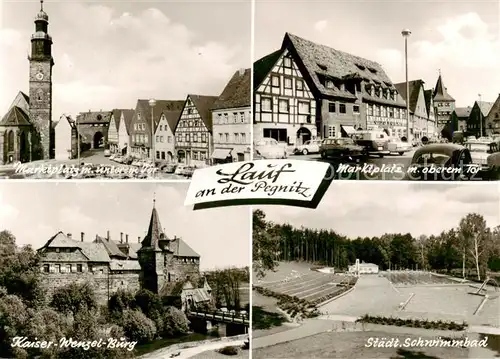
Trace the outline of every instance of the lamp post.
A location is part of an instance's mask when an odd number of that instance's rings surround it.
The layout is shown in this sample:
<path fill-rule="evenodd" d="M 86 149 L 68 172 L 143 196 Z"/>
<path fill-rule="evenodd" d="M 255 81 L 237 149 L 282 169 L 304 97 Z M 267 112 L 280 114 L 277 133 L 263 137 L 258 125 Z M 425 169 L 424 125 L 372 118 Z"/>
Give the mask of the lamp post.
<path fill-rule="evenodd" d="M 155 132 L 154 119 L 154 107 L 156 104 L 156 100 L 154 99 L 150 99 L 149 102 L 149 104 L 151 108 L 151 147 L 150 145 L 151 151 L 151 159 L 154 167 L 155 163 L 154 143 L 155 139 L 154 136 Z"/>
<path fill-rule="evenodd" d="M 408 48 L 407 44 L 408 42 L 408 38 L 411 34 L 411 31 L 408 29 L 404 29 L 401 33 L 405 40 L 405 63 L 406 85 L 406 123 L 407 141 L 410 142 L 410 125 L 409 104 L 409 96 L 410 98 L 409 91 L 408 70 Z"/>
<path fill-rule="evenodd" d="M 481 103 L 482 95 L 480 94 L 478 94 L 479 100 L 478 104 L 479 112 L 479 117 L 480 129 L 480 133 L 479 137 L 482 137 L 483 135 L 482 118 Z"/>

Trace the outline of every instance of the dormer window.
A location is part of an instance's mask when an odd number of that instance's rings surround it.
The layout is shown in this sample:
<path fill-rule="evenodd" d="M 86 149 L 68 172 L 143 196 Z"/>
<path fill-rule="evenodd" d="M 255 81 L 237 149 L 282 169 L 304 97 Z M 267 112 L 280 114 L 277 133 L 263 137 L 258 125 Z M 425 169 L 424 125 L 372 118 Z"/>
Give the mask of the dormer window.
<path fill-rule="evenodd" d="M 101 114 L 99 114 L 98 113 L 97 118 L 98 121 L 102 120 L 102 118 Z"/>
<path fill-rule="evenodd" d="M 138 113 L 137 116 L 138 119 L 141 120 L 141 113 Z"/>
<path fill-rule="evenodd" d="M 345 84 L 343 83 L 341 84 L 340 85 L 340 89 L 341 91 L 345 91 Z"/>
<path fill-rule="evenodd" d="M 333 81 L 329 80 L 326 80 L 325 83 L 325 87 L 329 89 L 333 89 L 334 88 L 334 84 Z"/>
<path fill-rule="evenodd" d="M 358 69 L 362 70 L 362 71 L 366 69 L 363 65 L 357 64 L 355 65 L 359 68 Z"/>
<path fill-rule="evenodd" d="M 327 66 L 323 64 L 317 63 L 319 64 L 317 64 L 320 69 L 324 71 L 327 71 Z"/>
<path fill-rule="evenodd" d="M 397 92 L 393 91 L 390 91 L 390 96 L 391 100 L 394 100 L 395 98 L 395 93 Z"/>
<path fill-rule="evenodd" d="M 368 68 L 371 73 L 376 74 L 377 72 L 377 70 L 373 68 Z"/>
<path fill-rule="evenodd" d="M 372 84 L 370 87 L 370 96 L 375 96 L 375 88 Z"/>

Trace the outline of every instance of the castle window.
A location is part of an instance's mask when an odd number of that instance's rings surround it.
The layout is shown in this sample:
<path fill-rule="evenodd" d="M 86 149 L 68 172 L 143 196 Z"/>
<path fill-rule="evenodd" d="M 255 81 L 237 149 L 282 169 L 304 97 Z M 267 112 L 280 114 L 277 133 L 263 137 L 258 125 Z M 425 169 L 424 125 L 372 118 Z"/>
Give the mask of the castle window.
<path fill-rule="evenodd" d="M 72 272 L 72 268 L 71 264 L 68 264 L 67 267 L 67 272 L 70 273 Z"/>
<path fill-rule="evenodd" d="M 60 252 L 60 248 L 56 248 L 55 250 L 57 254 L 58 253 Z"/>
<path fill-rule="evenodd" d="M 55 272 L 57 273 L 61 273 L 61 266 L 60 264 L 56 264 L 55 267 Z"/>
<path fill-rule="evenodd" d="M 45 273 L 49 273 L 50 269 L 50 266 L 47 264 L 46 263 L 43 267 L 43 272 Z"/>
<path fill-rule="evenodd" d="M 82 272 L 82 264 L 77 264 L 77 272 Z"/>
<path fill-rule="evenodd" d="M 121 285 L 124 285 L 124 281 L 121 281 Z"/>
<path fill-rule="evenodd" d="M 102 120 L 102 117 L 99 113 L 97 116 L 97 120 L 99 121 Z"/>
<path fill-rule="evenodd" d="M 103 274 L 103 269 L 100 269 L 99 273 L 100 271 L 100 274 Z"/>
<path fill-rule="evenodd" d="M 40 88 L 37 92 L 37 99 L 38 101 L 42 101 L 43 99 L 43 92 Z"/>
<path fill-rule="evenodd" d="M 172 274 L 168 273 L 168 282 L 172 281 L 171 280 L 171 275 Z"/>

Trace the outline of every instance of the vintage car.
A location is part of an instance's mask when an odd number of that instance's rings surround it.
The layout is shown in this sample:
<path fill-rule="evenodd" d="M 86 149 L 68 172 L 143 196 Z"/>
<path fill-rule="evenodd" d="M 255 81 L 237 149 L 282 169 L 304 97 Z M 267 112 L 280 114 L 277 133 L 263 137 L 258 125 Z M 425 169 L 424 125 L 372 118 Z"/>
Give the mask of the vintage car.
<path fill-rule="evenodd" d="M 179 175 L 184 175 L 184 171 L 187 166 L 183 164 L 179 164 L 178 166 L 177 164 L 176 170 L 175 168 L 174 174 Z"/>
<path fill-rule="evenodd" d="M 481 179 L 481 168 L 472 162 L 471 154 L 467 148 L 460 145 L 447 143 L 449 144 L 432 144 L 426 145 L 418 149 L 413 156 L 411 163 L 407 171 L 405 180 L 417 180 L 421 181 L 426 180 L 442 181 L 447 180 L 466 180 Z"/>
<path fill-rule="evenodd" d="M 294 154 L 299 155 L 299 154 L 306 155 L 314 153 L 319 153 L 319 149 L 322 141 L 320 140 L 310 140 L 308 141 L 294 149 Z"/>
<path fill-rule="evenodd" d="M 401 140 L 393 138 L 391 138 L 387 144 L 387 149 L 388 149 L 390 153 L 397 153 L 402 156 L 405 153 L 413 150 L 413 146 L 410 143 L 401 141 Z"/>
<path fill-rule="evenodd" d="M 387 154 L 390 154 L 387 147 L 390 137 L 386 132 L 379 130 L 373 130 L 369 131 L 357 131 L 355 135 L 355 140 L 356 144 L 364 148 L 365 151 L 372 154 L 376 154 L 382 157 Z"/>
<path fill-rule="evenodd" d="M 354 158 L 363 156 L 365 153 L 363 147 L 358 145 L 350 138 L 329 138 L 323 140 L 320 147 L 319 152 L 322 158 L 326 158 L 330 157 L 337 158 Z"/>
<path fill-rule="evenodd" d="M 500 178 L 500 152 L 497 152 L 492 154 L 487 157 L 488 173 L 487 179 L 492 180 L 499 180 Z"/>
<path fill-rule="evenodd" d="M 185 167 L 182 173 L 182 175 L 189 178 L 193 176 L 193 174 L 196 169 L 196 168 L 192 166 L 189 166 Z"/>
<path fill-rule="evenodd" d="M 465 146 L 469 151 L 471 155 L 472 161 L 473 163 L 478 165 L 485 169 L 489 168 L 487 161 L 487 159 L 490 155 L 499 151 L 499 147 L 497 142 L 495 142 L 491 139 L 478 139 L 478 140 L 466 142 Z"/>
<path fill-rule="evenodd" d="M 159 169 L 165 173 L 174 173 L 176 169 L 177 165 L 178 164 L 172 163 L 169 163 L 165 164 Z"/>
<path fill-rule="evenodd" d="M 109 149 L 105 149 L 104 152 L 104 156 L 106 157 L 110 157 L 111 155 L 111 153 Z"/>
<path fill-rule="evenodd" d="M 287 157 L 286 145 L 280 143 L 276 140 L 272 138 L 263 138 L 254 143 L 254 152 L 262 159 L 283 159 Z"/>

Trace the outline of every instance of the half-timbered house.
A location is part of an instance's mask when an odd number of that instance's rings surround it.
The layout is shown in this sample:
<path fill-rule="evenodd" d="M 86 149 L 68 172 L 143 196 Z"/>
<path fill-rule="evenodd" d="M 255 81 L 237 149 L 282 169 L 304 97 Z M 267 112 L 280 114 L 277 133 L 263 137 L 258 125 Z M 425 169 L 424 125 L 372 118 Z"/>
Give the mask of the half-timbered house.
<path fill-rule="evenodd" d="M 390 135 L 403 137 L 406 129 L 406 104 L 397 91 L 389 77 L 378 63 L 356 56 L 286 33 L 282 45 L 281 49 L 257 61 L 254 65 L 254 103 L 255 107 L 254 124 L 254 138 L 270 137 L 293 144 L 315 137 L 315 132 L 321 138 L 351 136 L 359 129 L 385 129 Z"/>
<path fill-rule="evenodd" d="M 122 110 L 121 113 L 120 120 L 118 124 L 118 148 L 121 155 L 129 154 L 131 152 L 130 147 L 130 143 L 131 125 L 135 110 Z"/>
<path fill-rule="evenodd" d="M 114 109 L 111 114 L 111 117 L 108 132 L 108 142 L 111 153 L 117 153 L 119 150 L 118 145 L 119 139 L 119 135 L 118 131 L 121 117 L 122 110 L 120 109 Z"/>
<path fill-rule="evenodd" d="M 174 131 L 182 111 L 166 111 L 161 114 L 160 120 L 155 133 L 155 156 L 157 161 L 163 161 L 170 162 L 174 161 L 175 157 L 175 140 Z"/>
<path fill-rule="evenodd" d="M 210 109 L 218 97 L 214 96 L 193 95 L 191 94 L 187 96 L 181 115 L 174 132 L 176 139 L 176 152 L 179 163 L 195 166 L 203 166 L 208 164 L 211 153 L 213 149 L 212 126 L 212 118 Z"/>

